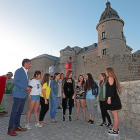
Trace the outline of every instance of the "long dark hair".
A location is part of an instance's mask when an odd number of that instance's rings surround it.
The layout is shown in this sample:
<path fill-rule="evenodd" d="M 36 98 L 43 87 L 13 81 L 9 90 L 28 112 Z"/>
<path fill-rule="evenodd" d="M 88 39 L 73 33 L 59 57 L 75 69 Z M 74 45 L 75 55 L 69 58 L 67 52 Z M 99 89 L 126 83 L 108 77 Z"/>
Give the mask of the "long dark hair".
<path fill-rule="evenodd" d="M 106 84 L 107 78 L 107 77 L 105 73 L 101 73 L 102 77 L 103 75 L 104 81 L 102 80 L 100 80 L 100 85 L 99 83 L 100 86 L 104 84 L 105 82 Z"/>
<path fill-rule="evenodd" d="M 80 82 L 79 77 L 82 76 L 83 80 L 81 85 L 84 85 L 85 83 L 85 81 L 83 75 L 79 75 L 77 83 Z"/>
<path fill-rule="evenodd" d="M 34 72 L 34 78 L 36 78 L 40 73 L 41 75 L 41 71 L 37 70 Z"/>
<path fill-rule="evenodd" d="M 45 83 L 47 82 L 47 85 L 49 85 L 49 80 L 50 74 L 46 73 L 43 75 L 43 77 L 41 83 L 42 87 L 44 84 Z"/>
<path fill-rule="evenodd" d="M 56 77 L 57 76 L 61 73 L 55 73 L 53 79 L 54 81 Z"/>
<path fill-rule="evenodd" d="M 89 73 L 85 74 L 88 76 L 88 80 L 86 80 L 85 90 L 95 89 L 94 88 L 94 83 L 93 85 L 94 81 L 94 80 L 91 74 Z"/>

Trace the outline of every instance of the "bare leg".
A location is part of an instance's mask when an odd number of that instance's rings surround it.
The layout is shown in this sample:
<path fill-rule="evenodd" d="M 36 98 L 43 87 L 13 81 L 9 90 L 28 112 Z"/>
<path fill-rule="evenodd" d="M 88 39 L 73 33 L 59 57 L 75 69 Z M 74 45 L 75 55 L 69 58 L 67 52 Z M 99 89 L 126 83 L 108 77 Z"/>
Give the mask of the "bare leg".
<path fill-rule="evenodd" d="M 35 101 L 30 101 L 29 104 L 29 109 L 26 116 L 26 123 L 27 125 L 30 121 L 30 117 L 33 110 L 35 106 Z"/>
<path fill-rule="evenodd" d="M 89 119 L 92 120 L 92 116 L 93 115 L 89 114 Z"/>
<path fill-rule="evenodd" d="M 58 106 L 61 106 L 62 99 L 60 98 Z"/>
<path fill-rule="evenodd" d="M 77 98 L 76 100 L 76 116 L 75 120 L 78 120 L 79 113 L 80 107 L 80 102 Z"/>
<path fill-rule="evenodd" d="M 34 114 L 36 123 L 39 122 L 38 119 L 38 113 L 40 101 L 36 101 L 34 109 Z"/>
<path fill-rule="evenodd" d="M 94 121 L 94 116 L 91 115 L 91 120 Z"/>
<path fill-rule="evenodd" d="M 82 110 L 84 119 L 84 121 L 87 121 L 86 118 L 85 104 L 85 100 L 81 99 L 83 100 L 80 100 Z"/>
<path fill-rule="evenodd" d="M 119 121 L 118 114 L 118 110 L 114 110 L 116 111 L 111 111 L 113 117 L 114 125 L 114 131 L 118 131 Z"/>

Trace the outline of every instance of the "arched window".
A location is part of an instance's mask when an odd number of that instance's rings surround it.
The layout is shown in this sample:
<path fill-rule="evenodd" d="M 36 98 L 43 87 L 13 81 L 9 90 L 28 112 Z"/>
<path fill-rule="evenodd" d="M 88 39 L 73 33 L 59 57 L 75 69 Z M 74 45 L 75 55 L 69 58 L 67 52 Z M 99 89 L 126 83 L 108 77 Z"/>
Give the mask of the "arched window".
<path fill-rule="evenodd" d="M 106 55 L 107 53 L 107 49 L 103 49 L 102 52 L 103 55 Z"/>
<path fill-rule="evenodd" d="M 106 37 L 106 36 L 105 32 L 102 32 L 102 39 L 105 39 Z"/>

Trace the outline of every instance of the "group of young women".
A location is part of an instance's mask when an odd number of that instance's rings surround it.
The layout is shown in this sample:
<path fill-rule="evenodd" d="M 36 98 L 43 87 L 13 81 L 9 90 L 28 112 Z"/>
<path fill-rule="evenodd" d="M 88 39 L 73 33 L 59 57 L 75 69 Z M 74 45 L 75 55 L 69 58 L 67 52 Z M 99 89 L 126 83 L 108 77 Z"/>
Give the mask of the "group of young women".
<path fill-rule="evenodd" d="M 47 73 L 43 75 L 41 82 L 40 83 L 41 76 L 41 72 L 39 71 L 35 71 L 34 76 L 34 77 L 30 82 L 29 84 L 32 89 L 32 90 L 29 94 L 28 92 L 29 100 L 29 109 L 27 114 L 26 123 L 25 127 L 28 129 L 32 129 L 29 123 L 30 121 L 30 117 L 33 110 L 34 110 L 35 122 L 35 126 L 38 127 L 42 127 L 42 126 L 47 124 L 47 123 L 44 119 L 45 115 L 49 109 L 49 101 L 50 103 L 50 111 L 51 123 L 55 123 L 59 122 L 55 119 L 56 111 L 60 100 L 62 97 L 63 117 L 63 121 L 65 121 L 65 118 L 67 106 L 67 102 L 69 101 L 69 121 L 72 121 L 72 116 L 71 118 L 73 103 L 73 98 L 75 99 L 76 103 L 76 116 L 75 121 L 78 120 L 78 116 L 81 105 L 84 121 L 94 125 L 94 117 L 95 115 L 94 110 L 96 99 L 97 96 L 97 100 L 100 105 L 101 113 L 103 122 L 102 122 L 100 126 L 112 127 L 114 128 L 109 129 L 108 133 L 107 134 L 109 135 L 118 136 L 119 129 L 118 128 L 119 124 L 118 111 L 122 107 L 118 93 L 121 93 L 121 87 L 117 76 L 113 68 L 107 68 L 106 70 L 106 74 L 101 72 L 100 76 L 100 80 L 99 87 L 98 86 L 90 73 L 87 73 L 85 78 L 86 80 L 85 82 L 83 75 L 79 75 L 77 82 L 75 84 L 75 80 L 72 78 L 73 72 L 70 70 L 68 70 L 65 77 L 61 81 L 60 78 L 60 73 L 55 73 L 53 79 L 50 83 L 50 74 Z M 89 118 L 88 122 L 86 119 L 86 113 L 85 108 L 86 104 L 88 109 Z M 110 109 L 113 117 L 113 123 L 112 125 L 110 114 L 106 111 Z M 40 114 L 39 113 L 39 118 L 38 120 L 38 115 L 39 105 L 41 105 Z M 107 117 L 108 122 L 107 124 L 106 119 Z"/>

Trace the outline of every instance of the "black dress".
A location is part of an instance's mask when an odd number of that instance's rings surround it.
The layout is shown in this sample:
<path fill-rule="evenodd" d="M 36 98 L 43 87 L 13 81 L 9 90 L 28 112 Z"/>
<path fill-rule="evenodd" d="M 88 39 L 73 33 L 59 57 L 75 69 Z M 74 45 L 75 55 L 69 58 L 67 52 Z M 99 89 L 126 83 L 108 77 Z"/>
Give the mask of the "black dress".
<path fill-rule="evenodd" d="M 114 110 L 118 110 L 122 108 L 121 102 L 119 96 L 117 92 L 116 86 L 116 82 L 114 78 L 114 81 L 113 86 L 112 84 L 111 86 L 107 80 L 106 87 L 106 109 L 109 110 L 113 111 Z M 111 97 L 111 104 L 108 104 L 107 101 L 108 97 Z"/>

